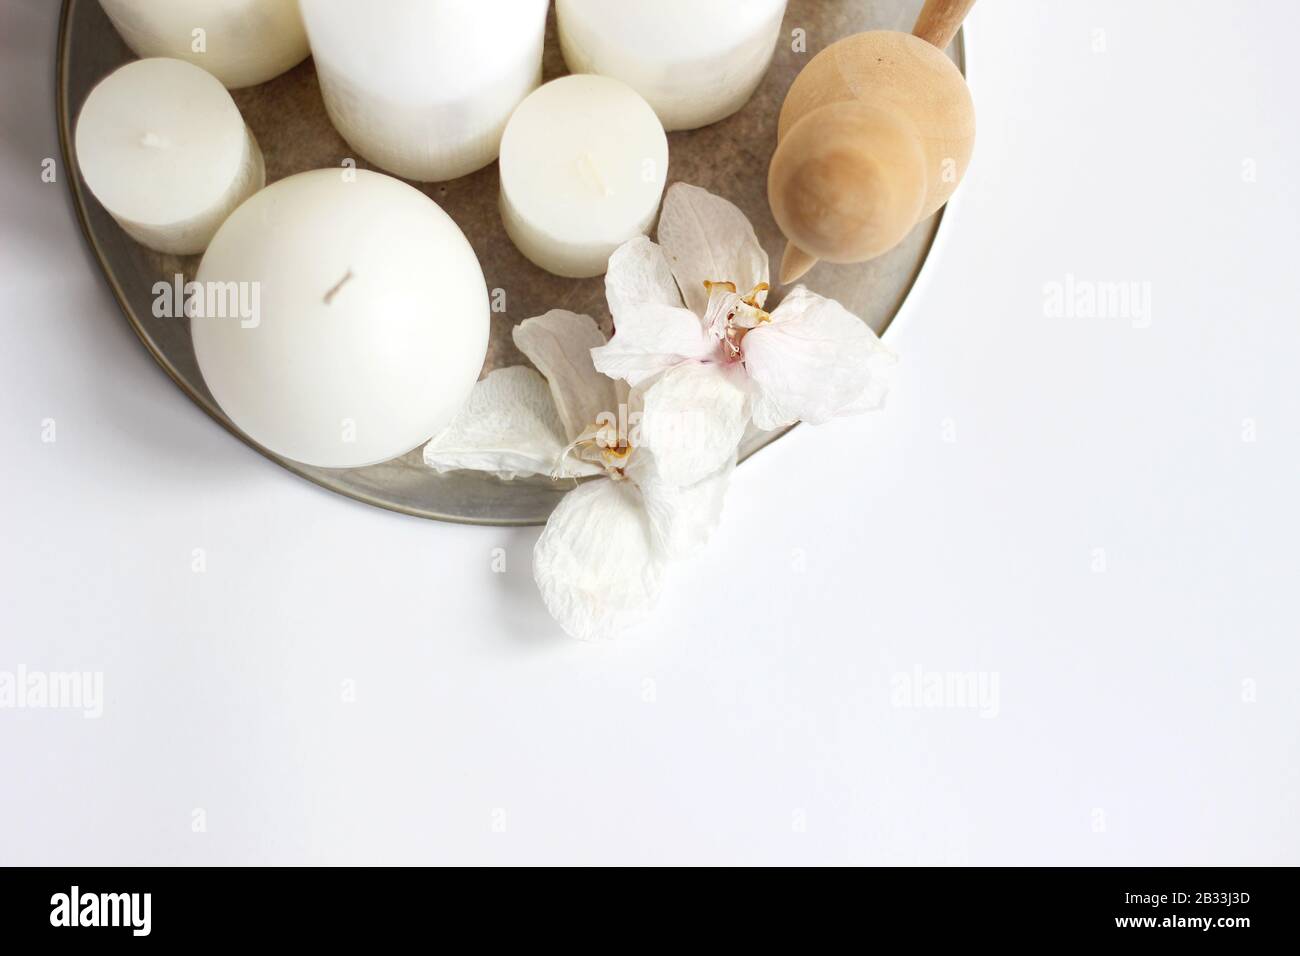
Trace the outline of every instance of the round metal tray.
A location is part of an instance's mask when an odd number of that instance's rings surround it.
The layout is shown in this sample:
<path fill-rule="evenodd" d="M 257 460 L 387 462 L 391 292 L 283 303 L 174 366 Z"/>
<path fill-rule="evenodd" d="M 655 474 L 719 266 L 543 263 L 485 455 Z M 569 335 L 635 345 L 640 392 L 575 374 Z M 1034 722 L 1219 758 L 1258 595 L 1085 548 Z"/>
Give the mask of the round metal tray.
<path fill-rule="evenodd" d="M 568 486 L 541 478 L 505 482 L 479 473 L 436 474 L 423 467 L 419 448 L 394 461 L 359 469 L 335 470 L 301 466 L 257 445 L 235 427 L 215 403 L 197 368 L 187 322 L 153 317 L 153 283 L 180 273 L 192 278 L 200 259 L 157 254 L 134 243 L 89 193 L 80 175 L 72 134 L 80 109 L 95 83 L 133 57 L 95 0 L 65 0 L 60 30 L 57 69 L 58 120 L 65 167 L 82 228 L 127 319 L 156 360 L 186 394 L 228 430 L 288 470 L 329 489 L 373 505 L 421 517 L 469 523 L 520 525 L 543 523 Z M 772 67 L 752 101 L 735 116 L 705 129 L 670 134 L 670 182 L 683 181 L 701 186 L 736 203 L 751 220 L 776 269 L 785 244 L 766 204 L 766 172 L 775 146 L 777 117 L 787 89 L 810 57 L 841 36 L 873 28 L 910 31 L 923 0 L 882 0 L 828 3 L 823 0 L 792 0 Z M 489 289 L 504 289 L 507 311 L 493 315 L 491 341 L 484 370 L 525 362 L 509 336 L 513 325 L 557 306 L 592 315 L 608 334 L 610 323 L 602 279 L 570 280 L 551 276 L 525 260 L 505 235 L 497 210 L 498 175 L 496 164 L 448 184 L 415 184 L 444 208 L 463 229 L 481 261 Z M 336 167 L 353 154 L 327 119 L 311 59 L 269 83 L 232 93 L 264 151 L 269 182 L 311 168 Z M 818 265 L 804 281 L 812 290 L 837 299 L 883 335 L 911 288 L 931 248 L 943 212 L 920 224 L 894 251 L 869 263 L 851 266 Z M 551 12 L 543 73 L 547 79 L 565 74 Z M 756 436 L 741 450 L 745 457 L 779 436 L 780 432 Z M 964 72 L 963 40 L 959 34 L 948 53 Z M 768 307 L 779 301 L 780 290 L 774 291 Z"/>

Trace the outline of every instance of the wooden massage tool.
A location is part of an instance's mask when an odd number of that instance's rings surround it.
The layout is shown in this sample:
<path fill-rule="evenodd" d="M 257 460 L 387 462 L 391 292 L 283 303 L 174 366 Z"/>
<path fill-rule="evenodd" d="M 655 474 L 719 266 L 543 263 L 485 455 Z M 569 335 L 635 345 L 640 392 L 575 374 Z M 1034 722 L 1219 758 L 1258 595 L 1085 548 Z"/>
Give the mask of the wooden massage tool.
<path fill-rule="evenodd" d="M 789 242 L 781 267 L 781 283 L 794 282 L 821 259 L 834 263 L 857 263 L 879 256 L 899 243 L 919 221 L 933 214 L 946 202 L 964 175 L 973 149 L 975 126 L 973 102 L 962 74 L 944 52 L 975 0 L 927 0 L 912 34 L 885 30 L 864 32 L 839 40 L 813 58 L 798 76 L 788 94 L 779 119 L 778 144 L 769 172 L 769 199 L 775 219 Z"/>

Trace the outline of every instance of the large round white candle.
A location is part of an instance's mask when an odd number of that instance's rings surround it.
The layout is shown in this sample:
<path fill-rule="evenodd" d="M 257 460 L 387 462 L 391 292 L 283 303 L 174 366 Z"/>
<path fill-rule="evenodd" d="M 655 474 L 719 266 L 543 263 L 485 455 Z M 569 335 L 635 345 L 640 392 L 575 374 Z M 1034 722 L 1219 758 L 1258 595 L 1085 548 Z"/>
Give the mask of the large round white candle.
<path fill-rule="evenodd" d="M 572 73 L 592 73 L 618 78 L 632 86 L 652 105 L 667 130 L 693 129 L 716 122 L 736 112 L 750 99 L 770 64 L 786 7 L 786 0 L 557 0 L 559 36 L 565 60 Z"/>
<path fill-rule="evenodd" d="M 536 90 L 515 111 L 503 137 L 500 156 L 501 208 L 505 229 L 521 252 L 540 267 L 560 276 L 580 278 L 603 274 L 614 249 L 651 227 L 661 200 L 667 176 L 668 142 L 662 126 L 651 107 L 625 83 L 605 77 L 583 75 L 560 78 Z"/>
<path fill-rule="evenodd" d="M 265 184 L 264 157 L 229 93 L 209 72 L 177 59 L 155 58 L 131 62 L 108 76 L 91 91 L 80 113 L 75 136 L 77 160 L 88 188 L 128 234 L 146 246 L 162 252 L 185 255 L 202 252 L 227 216 L 242 202 Z"/>
<path fill-rule="evenodd" d="M 326 107 L 336 129 L 363 158 L 389 172 L 418 181 L 447 181 L 473 172 L 496 159 L 503 129 L 512 111 L 539 83 L 548 0 L 393 0 L 370 4 L 327 0 L 302 0 L 301 6 Z"/>
<path fill-rule="evenodd" d="M 489 298 L 478 260 L 458 226 L 430 198 L 400 180 L 365 170 L 319 170 L 288 177 L 259 192 L 229 218 L 210 245 L 195 278 L 204 301 L 189 300 L 194 349 L 203 377 L 217 402 L 239 428 L 261 445 L 291 460 L 322 467 L 355 467 L 384 461 L 405 453 L 446 427 L 474 386 L 485 358 L 489 329 Z M 236 296 L 242 308 L 228 307 Z"/>
<path fill-rule="evenodd" d="M 163 56 L 184 59 L 208 70 L 230 89 L 263 83 L 302 62 L 309 53 L 297 0 L 100 0 L 102 7 L 131 49 L 141 57 Z"/>

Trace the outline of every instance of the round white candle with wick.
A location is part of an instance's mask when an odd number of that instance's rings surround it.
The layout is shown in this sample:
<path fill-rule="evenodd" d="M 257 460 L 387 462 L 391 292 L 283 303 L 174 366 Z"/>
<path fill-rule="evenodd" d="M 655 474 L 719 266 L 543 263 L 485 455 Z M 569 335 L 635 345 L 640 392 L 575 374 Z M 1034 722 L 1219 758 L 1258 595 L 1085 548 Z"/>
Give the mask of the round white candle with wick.
<path fill-rule="evenodd" d="M 668 142 L 662 126 L 650 106 L 625 83 L 605 77 L 585 75 L 560 78 L 536 90 L 515 111 L 503 137 L 500 158 L 501 212 L 507 232 L 522 253 L 540 267 L 560 276 L 582 278 L 605 273 L 610 255 L 626 241 L 649 230 L 658 210 L 667 178 Z"/>
<path fill-rule="evenodd" d="M 477 380 L 485 357 L 489 331 L 489 302 L 485 281 L 476 256 L 459 228 L 436 203 L 413 187 L 385 175 L 362 170 L 316 170 L 278 181 L 241 206 L 219 231 L 197 271 L 199 289 L 256 289 L 240 300 L 258 303 L 256 317 L 190 314 L 194 348 L 205 381 L 222 410 L 253 440 L 286 458 L 316 467 L 359 467 L 399 457 L 449 425 Z"/>
<path fill-rule="evenodd" d="M 229 213 L 266 183 L 262 153 L 226 88 L 208 72 L 179 59 L 155 58 L 131 62 L 108 76 L 90 92 L 79 116 L 75 139 L 78 163 L 88 188 L 131 237 L 159 252 L 187 255 L 202 252 Z"/>
<path fill-rule="evenodd" d="M 558 31 L 564 57 L 571 73 L 593 73 L 623 80 L 649 101 L 668 131 L 693 129 L 719 121 L 740 109 L 752 96 L 771 63 L 786 7 L 786 0 L 627 0 L 557 0 Z"/>
<path fill-rule="evenodd" d="M 416 181 L 445 181 L 471 173 L 496 159 L 504 124 L 520 101 L 539 84 L 548 0 L 386 0 L 380 4 L 347 3 L 336 0 L 302 0 L 301 6 L 326 107 L 335 128 L 364 159 L 387 171 Z"/>
<path fill-rule="evenodd" d="M 305 60 L 309 51 L 297 0 L 100 0 L 102 7 L 124 40 L 140 57 L 168 57 L 184 59 L 209 71 L 229 88 L 247 87 L 269 80 Z"/>

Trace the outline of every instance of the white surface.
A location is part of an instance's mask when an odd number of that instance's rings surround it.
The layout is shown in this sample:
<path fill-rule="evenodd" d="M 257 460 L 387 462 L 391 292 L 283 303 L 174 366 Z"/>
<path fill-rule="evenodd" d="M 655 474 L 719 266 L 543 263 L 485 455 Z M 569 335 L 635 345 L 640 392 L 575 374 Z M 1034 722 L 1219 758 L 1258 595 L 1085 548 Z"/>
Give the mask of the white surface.
<path fill-rule="evenodd" d="M 643 98 L 623 82 L 602 76 L 574 75 L 556 79 L 530 94 L 512 114 L 501 143 L 500 168 L 502 222 L 517 248 L 534 263 L 557 275 L 584 278 L 603 274 L 613 252 L 626 241 L 643 234 L 653 225 L 665 188 L 670 150 L 662 124 Z"/>
<path fill-rule="evenodd" d="M 556 0 L 558 35 L 566 63 L 572 72 L 591 73 L 617 78 L 633 87 L 652 105 L 667 130 L 693 129 L 719 121 L 740 109 L 751 98 L 770 64 L 786 8 L 786 0 L 656 0 L 650 3 L 612 3 L 607 0 Z"/>
<path fill-rule="evenodd" d="M 624 645 L 588 646 L 562 639 L 544 614 L 527 570 L 536 530 L 500 531 L 432 524 L 368 509 L 312 487 L 250 452 L 183 398 L 135 341 L 80 243 L 62 183 L 42 184 L 38 164 L 56 151 L 50 93 L 55 4 L 5 0 L 2 202 L 4 306 L 0 669 L 103 670 L 106 701 L 98 722 L 67 711 L 0 711 L 0 861 L 16 863 L 439 861 L 1154 863 L 1300 863 L 1296 498 L 1300 409 L 1294 370 L 1300 334 L 1295 268 L 1297 12 L 1284 3 L 981 3 L 973 14 L 971 60 L 981 137 L 941 255 L 892 342 L 906 360 L 886 414 L 795 433 L 738 470 L 720 532 L 704 557 L 672 574 L 655 631 Z M 891 675 L 914 669 L 998 674 L 998 714 L 891 707 Z M 1043 285 L 1066 279 L 1150 282 L 1151 322 L 1046 317 Z M 191 572 L 193 548 L 206 549 L 207 573 Z M 507 574 L 492 573 L 494 548 L 506 549 Z M 40 441 L 45 418 L 57 420 L 57 442 Z M 191 832 L 193 809 L 206 810 L 206 833 Z M 343 681 L 355 681 L 356 703 L 341 702 Z"/>
<path fill-rule="evenodd" d="M 214 398 L 235 424 L 261 445 L 295 461 L 326 468 L 365 466 L 399 457 L 448 427 L 466 400 L 483 366 L 489 333 L 489 295 L 478 260 L 461 230 L 434 201 L 401 180 L 368 170 L 323 169 L 300 173 L 274 183 L 239 207 L 217 233 L 194 278 L 205 293 L 238 287 L 242 306 L 246 289 L 254 307 L 239 315 L 194 313 L 190 326 L 199 367 Z"/>

